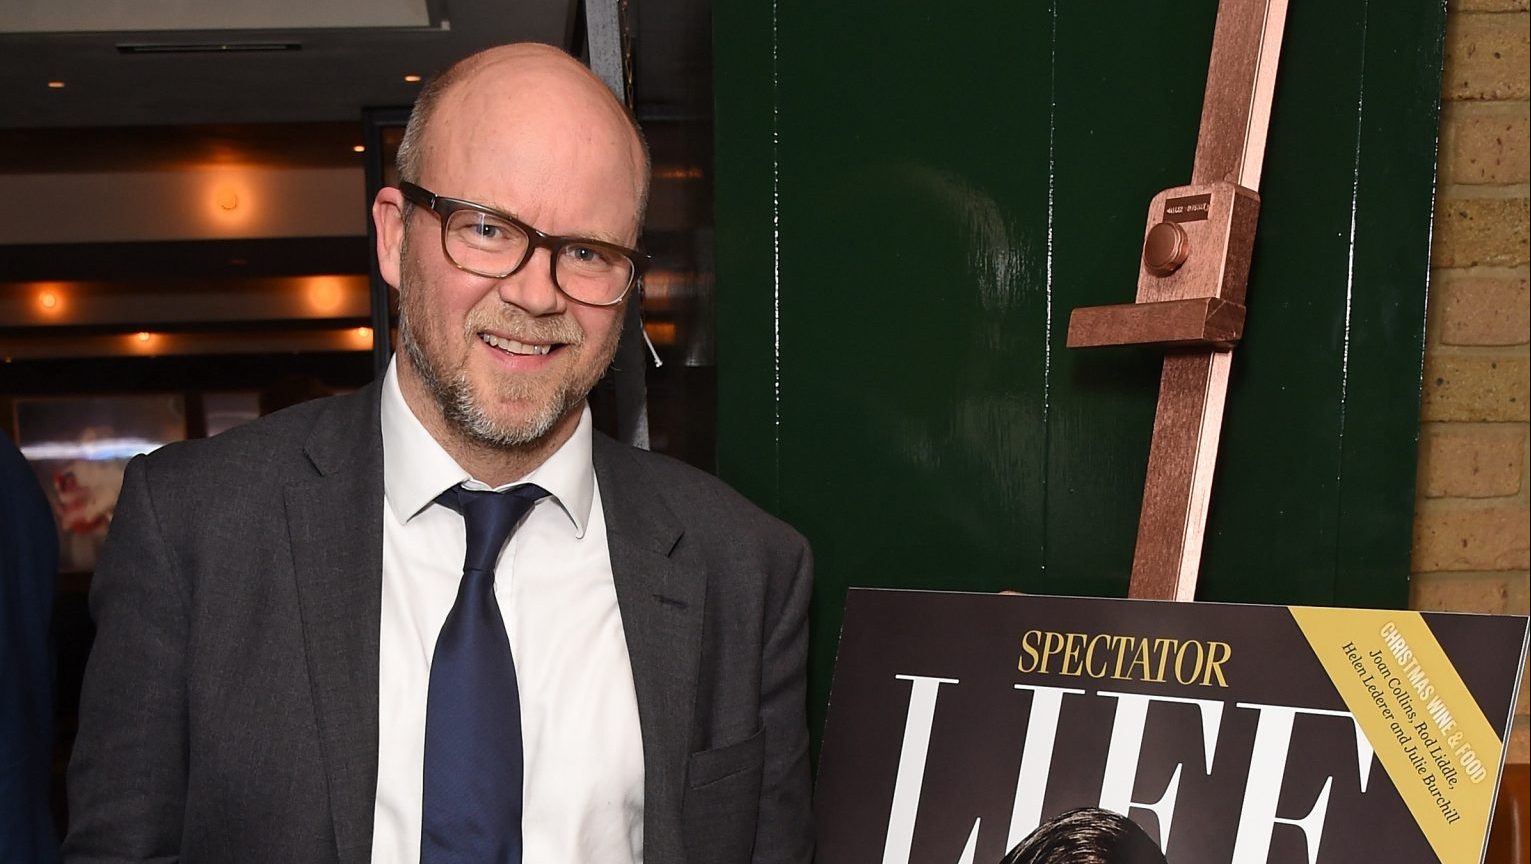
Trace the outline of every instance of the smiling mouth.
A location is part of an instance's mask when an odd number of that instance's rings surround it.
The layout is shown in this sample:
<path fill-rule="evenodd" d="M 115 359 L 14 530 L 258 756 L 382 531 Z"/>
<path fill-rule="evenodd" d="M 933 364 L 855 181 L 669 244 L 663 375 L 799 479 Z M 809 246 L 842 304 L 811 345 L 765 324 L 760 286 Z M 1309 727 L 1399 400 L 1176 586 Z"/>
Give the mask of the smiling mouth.
<path fill-rule="evenodd" d="M 480 333 L 482 341 L 492 347 L 507 353 L 519 356 L 538 356 L 548 354 L 554 346 L 550 344 L 529 344 L 506 338 L 500 337 L 490 333 Z"/>

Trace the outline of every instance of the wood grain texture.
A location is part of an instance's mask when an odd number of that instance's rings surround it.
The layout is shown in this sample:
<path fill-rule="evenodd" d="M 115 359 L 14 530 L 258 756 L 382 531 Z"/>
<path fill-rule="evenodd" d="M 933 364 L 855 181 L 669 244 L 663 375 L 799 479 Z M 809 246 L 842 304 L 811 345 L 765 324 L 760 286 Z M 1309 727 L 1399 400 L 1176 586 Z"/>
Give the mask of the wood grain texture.
<path fill-rule="evenodd" d="M 1066 347 L 1077 348 L 1123 345 L 1157 345 L 1167 347 L 1231 347 L 1242 335 L 1246 309 L 1242 305 L 1215 298 L 1196 298 L 1181 300 L 1077 308 L 1071 313 Z"/>

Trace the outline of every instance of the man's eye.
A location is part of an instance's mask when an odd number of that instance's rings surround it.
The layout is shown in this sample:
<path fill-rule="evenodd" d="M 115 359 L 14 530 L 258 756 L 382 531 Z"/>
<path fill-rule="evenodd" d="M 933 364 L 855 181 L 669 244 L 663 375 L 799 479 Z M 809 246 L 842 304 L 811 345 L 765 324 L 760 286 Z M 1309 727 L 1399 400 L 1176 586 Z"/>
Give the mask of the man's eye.
<path fill-rule="evenodd" d="M 509 223 L 485 214 L 472 214 L 454 220 L 449 227 L 455 242 L 465 243 L 479 249 L 494 248 L 512 248 L 526 241 L 525 235 Z"/>
<path fill-rule="evenodd" d="M 564 257 L 572 264 L 587 268 L 603 268 L 611 266 L 611 258 L 605 251 L 595 247 L 576 243 L 565 246 L 563 252 Z"/>

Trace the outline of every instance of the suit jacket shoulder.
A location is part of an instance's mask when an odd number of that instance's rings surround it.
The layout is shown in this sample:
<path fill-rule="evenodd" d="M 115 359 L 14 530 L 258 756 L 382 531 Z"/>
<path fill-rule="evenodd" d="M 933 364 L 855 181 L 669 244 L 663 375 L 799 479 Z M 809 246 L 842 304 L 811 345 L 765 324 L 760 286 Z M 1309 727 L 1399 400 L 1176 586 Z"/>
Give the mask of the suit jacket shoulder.
<path fill-rule="evenodd" d="M 163 534 L 185 551 L 204 545 L 215 554 L 220 550 L 232 551 L 257 538 L 251 531 L 270 531 L 282 518 L 287 487 L 352 467 L 376 473 L 376 487 L 381 495 L 381 436 L 377 416 L 377 389 L 375 385 L 347 395 L 312 400 L 246 423 L 213 437 L 172 443 L 141 458 L 129 469 L 126 481 L 141 484 Z"/>
<path fill-rule="evenodd" d="M 595 437 L 594 458 L 597 474 L 603 485 L 603 498 L 615 497 L 615 505 L 606 502 L 607 511 L 617 510 L 620 519 L 634 496 L 645 506 L 657 508 L 656 521 L 674 520 L 675 526 L 692 535 L 691 540 L 729 543 L 736 559 L 762 555 L 774 559 L 785 552 L 795 559 L 807 544 L 802 535 L 785 522 L 768 513 L 716 477 L 675 458 L 622 444 L 598 432 Z M 608 497 L 604 485 L 612 488 Z"/>
<path fill-rule="evenodd" d="M 177 442 L 163 447 L 144 457 L 155 476 L 175 476 L 205 487 L 227 483 L 254 484 L 278 483 L 313 475 L 316 469 L 323 473 L 371 450 L 373 445 L 380 448 L 381 436 L 378 419 L 379 386 L 374 384 L 353 393 L 304 402 L 241 425 L 213 437 Z"/>

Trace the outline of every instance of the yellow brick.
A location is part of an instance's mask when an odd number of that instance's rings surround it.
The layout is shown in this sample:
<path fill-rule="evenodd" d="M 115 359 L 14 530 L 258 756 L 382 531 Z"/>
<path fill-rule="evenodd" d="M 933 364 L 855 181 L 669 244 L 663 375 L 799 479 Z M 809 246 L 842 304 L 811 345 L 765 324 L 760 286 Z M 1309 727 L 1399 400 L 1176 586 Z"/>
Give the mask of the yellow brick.
<path fill-rule="evenodd" d="M 1473 11 L 1448 18 L 1442 94 L 1449 100 L 1514 100 L 1527 98 L 1528 31 L 1526 11 L 1490 13 Z"/>
<path fill-rule="evenodd" d="M 1518 424 L 1446 424 L 1426 424 L 1422 432 L 1420 451 L 1419 492 L 1427 498 L 1446 497 L 1481 498 L 1514 495 L 1520 491 L 1524 469 L 1526 446 L 1526 428 Z"/>
<path fill-rule="evenodd" d="M 1435 217 L 1435 229 L 1431 263 L 1437 268 L 1482 265 L 1517 266 L 1528 262 L 1528 213 L 1531 209 L 1531 201 L 1523 198 L 1461 198 L 1441 199 Z"/>
<path fill-rule="evenodd" d="M 1528 157 L 1528 134 L 1531 130 L 1531 122 L 1525 102 L 1513 103 L 1447 103 L 1443 106 L 1440 148 L 1440 178 L 1442 183 L 1469 184 L 1508 184 L 1525 183 L 1531 175 L 1531 161 Z"/>
<path fill-rule="evenodd" d="M 1449 354 L 1442 350 L 1428 353 L 1425 362 L 1421 411 L 1421 419 L 1427 421 L 1484 421 L 1495 422 L 1526 421 L 1528 417 L 1528 363 L 1526 354 Z"/>
<path fill-rule="evenodd" d="M 1528 278 L 1524 275 L 1467 275 L 1449 270 L 1438 273 L 1432 292 L 1430 314 L 1433 330 L 1441 344 L 1469 346 L 1507 346 L 1527 343 L 1531 335 L 1531 307 L 1528 303 Z"/>
<path fill-rule="evenodd" d="M 1510 614 L 1513 604 L 1513 590 L 1506 573 L 1436 573 L 1420 573 L 1411 580 L 1410 608 L 1420 611 L 1460 612 L 1494 614 Z"/>
<path fill-rule="evenodd" d="M 1415 520 L 1412 569 L 1419 574 L 1459 571 L 1527 570 L 1531 512 L 1524 503 L 1467 507 L 1431 507 L 1432 502 L 1424 502 L 1418 509 Z M 1440 583 L 1419 576 L 1421 604 L 1430 600 L 1434 592 L 1452 595 L 1444 602 L 1490 602 L 1500 589 L 1485 587 L 1486 583 L 1473 586 L 1473 580 L 1464 577 L 1462 586 L 1452 582 Z M 1503 602 L 1509 603 L 1509 578 L 1523 578 L 1518 574 L 1506 574 L 1501 584 L 1505 591 Z"/>

